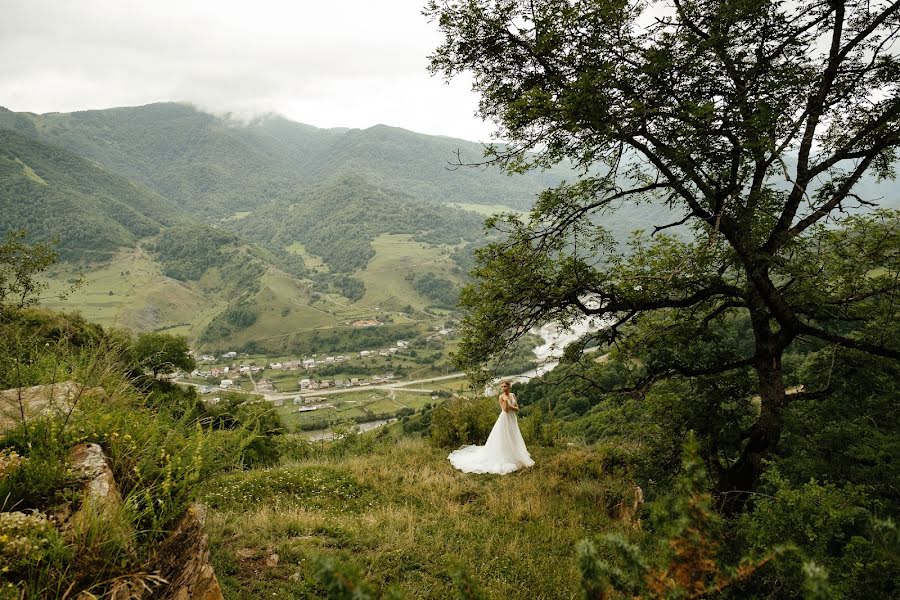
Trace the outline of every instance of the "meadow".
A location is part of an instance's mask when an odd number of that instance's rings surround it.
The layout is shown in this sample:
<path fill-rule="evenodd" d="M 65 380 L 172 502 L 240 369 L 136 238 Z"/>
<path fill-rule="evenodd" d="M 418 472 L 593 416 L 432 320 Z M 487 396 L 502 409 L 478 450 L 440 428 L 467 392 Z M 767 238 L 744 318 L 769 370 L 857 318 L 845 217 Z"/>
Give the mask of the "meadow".
<path fill-rule="evenodd" d="M 207 483 L 201 496 L 211 507 L 208 529 L 214 566 L 227 598 L 305 598 L 326 596 L 315 567 L 325 557 L 383 590 L 395 589 L 409 598 L 457 598 L 453 577 L 461 569 L 490 598 L 521 598 L 548 599 L 583 597 L 574 546 L 582 538 L 601 531 L 617 531 L 633 538 L 641 536 L 632 526 L 609 516 L 627 483 L 618 476 L 596 477 L 605 467 L 602 458 L 578 448 L 532 448 L 538 466 L 506 476 L 467 475 L 454 470 L 446 459 L 447 450 L 434 448 L 426 440 L 400 437 L 381 446 L 374 440 L 397 435 L 398 424 L 394 430 L 361 435 L 357 451 L 343 458 L 320 457 L 286 461 L 276 467 L 222 476 Z"/>

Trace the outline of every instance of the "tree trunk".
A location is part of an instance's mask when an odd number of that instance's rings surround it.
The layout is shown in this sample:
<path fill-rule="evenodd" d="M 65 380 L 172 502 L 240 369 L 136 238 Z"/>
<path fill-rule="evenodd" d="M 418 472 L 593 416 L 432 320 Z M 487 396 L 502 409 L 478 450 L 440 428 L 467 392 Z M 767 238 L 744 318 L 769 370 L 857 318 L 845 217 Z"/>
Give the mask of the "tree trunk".
<path fill-rule="evenodd" d="M 739 511 L 755 488 L 762 473 L 764 460 L 775 451 L 781 434 L 782 411 L 785 404 L 785 389 L 782 377 L 782 352 L 768 326 L 767 318 L 764 331 L 756 331 L 757 345 L 754 366 L 758 376 L 760 405 L 758 419 L 751 429 L 740 457 L 731 467 L 723 471 L 718 484 L 719 498 L 718 503 L 723 512 L 732 513 Z"/>

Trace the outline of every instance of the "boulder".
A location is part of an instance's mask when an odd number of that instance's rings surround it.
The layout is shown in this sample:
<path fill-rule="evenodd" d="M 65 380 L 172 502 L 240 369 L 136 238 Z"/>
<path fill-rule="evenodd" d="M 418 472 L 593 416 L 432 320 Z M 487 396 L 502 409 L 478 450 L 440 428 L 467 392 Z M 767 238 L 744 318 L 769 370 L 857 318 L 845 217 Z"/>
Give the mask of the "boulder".
<path fill-rule="evenodd" d="M 123 501 L 105 454 L 98 444 L 84 443 L 76 446 L 70 451 L 69 460 L 73 474 L 78 478 L 83 492 L 81 501 L 75 513 L 60 519 L 64 534 L 70 540 L 89 540 L 96 537 L 98 530 L 98 524 L 102 524 L 102 535 L 106 543 L 115 543 L 126 552 L 133 553 L 134 533 L 122 510 Z M 65 514 L 60 510 L 59 517 Z"/>
<path fill-rule="evenodd" d="M 215 572 L 209 562 L 208 537 L 202 532 L 206 516 L 206 508 L 199 504 L 194 504 L 189 507 L 176 525 L 174 530 L 161 544 L 158 551 L 159 560 L 156 566 L 160 574 L 168 583 L 157 590 L 154 596 L 155 600 L 224 600 Z"/>
<path fill-rule="evenodd" d="M 65 381 L 47 385 L 41 385 L 24 388 L 14 388 L 0 391 L 0 431 L 11 428 L 22 423 L 23 415 L 26 421 L 42 416 L 55 415 L 62 416 L 70 412 L 82 398 L 89 396 L 104 395 L 104 389 L 99 387 L 89 388 L 74 381 Z"/>

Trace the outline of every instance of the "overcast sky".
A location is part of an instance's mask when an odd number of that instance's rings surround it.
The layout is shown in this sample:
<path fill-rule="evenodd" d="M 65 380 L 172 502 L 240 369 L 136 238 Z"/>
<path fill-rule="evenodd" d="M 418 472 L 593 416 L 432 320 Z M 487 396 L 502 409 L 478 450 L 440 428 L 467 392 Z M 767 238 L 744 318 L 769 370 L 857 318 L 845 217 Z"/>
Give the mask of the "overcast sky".
<path fill-rule="evenodd" d="M 230 111 L 246 116 L 272 111 L 320 127 L 365 127 L 382 123 L 427 133 L 487 141 L 494 127 L 474 116 L 478 100 L 462 77 L 449 84 L 426 73 L 427 56 L 441 41 L 435 26 L 420 14 L 424 0 L 0 0 L 0 107 L 37 113 L 137 105 L 160 101 L 186 101 L 218 113 Z"/>

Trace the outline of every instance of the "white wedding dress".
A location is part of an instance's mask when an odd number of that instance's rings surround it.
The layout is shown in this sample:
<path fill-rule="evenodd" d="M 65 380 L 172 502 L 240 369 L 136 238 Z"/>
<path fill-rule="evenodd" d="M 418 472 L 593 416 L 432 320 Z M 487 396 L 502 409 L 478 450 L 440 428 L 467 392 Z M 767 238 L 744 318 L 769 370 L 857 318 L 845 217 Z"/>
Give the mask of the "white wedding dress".
<path fill-rule="evenodd" d="M 484 446 L 469 445 L 454 451 L 447 457 L 454 467 L 466 473 L 478 473 L 507 474 L 524 467 L 529 467 L 534 465 L 518 427 L 516 411 L 501 412 Z"/>

